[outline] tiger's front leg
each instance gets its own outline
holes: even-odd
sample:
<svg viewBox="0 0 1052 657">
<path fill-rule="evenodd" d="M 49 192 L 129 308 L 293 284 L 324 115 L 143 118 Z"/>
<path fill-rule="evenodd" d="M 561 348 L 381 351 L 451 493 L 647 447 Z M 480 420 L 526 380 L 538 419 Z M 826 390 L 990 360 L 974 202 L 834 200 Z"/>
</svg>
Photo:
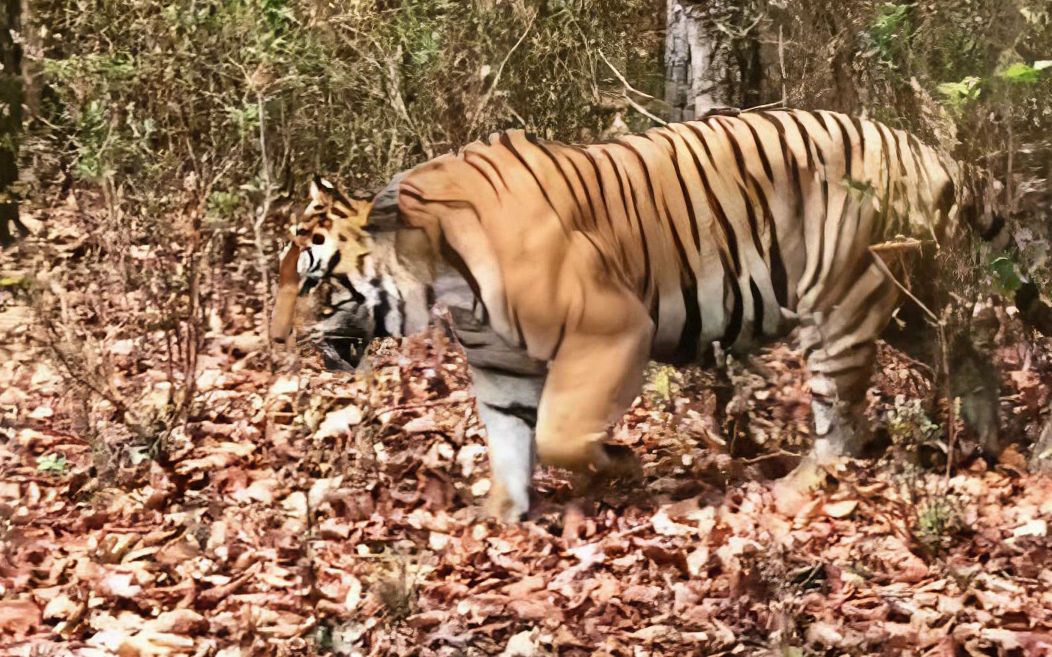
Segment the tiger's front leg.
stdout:
<svg viewBox="0 0 1052 657">
<path fill-rule="evenodd" d="M 471 365 L 471 369 L 479 417 L 485 425 L 491 472 L 491 486 L 487 506 L 490 514 L 507 522 L 523 520 L 529 509 L 531 483 L 535 462 L 534 433 L 537 422 L 538 407 L 545 377 L 525 372 L 519 373 L 482 366 Z"/>
</svg>

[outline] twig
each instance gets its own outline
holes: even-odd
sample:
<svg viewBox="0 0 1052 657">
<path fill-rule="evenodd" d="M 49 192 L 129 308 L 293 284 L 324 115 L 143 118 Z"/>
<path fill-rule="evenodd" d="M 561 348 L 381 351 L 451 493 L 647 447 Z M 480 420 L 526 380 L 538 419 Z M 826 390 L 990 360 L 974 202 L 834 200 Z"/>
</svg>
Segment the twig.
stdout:
<svg viewBox="0 0 1052 657">
<path fill-rule="evenodd" d="M 257 256 L 257 266 L 263 282 L 263 296 L 264 323 L 267 338 L 265 347 L 267 356 L 268 368 L 273 375 L 274 362 L 272 348 L 272 339 L 269 320 L 272 310 L 270 271 L 263 239 L 263 226 L 270 211 L 273 193 L 269 158 L 267 150 L 265 110 L 262 93 L 257 91 L 256 98 L 259 122 L 259 143 L 260 147 L 264 193 L 263 200 L 253 224 L 253 232 Z"/>
<path fill-rule="evenodd" d="M 622 92 L 624 100 L 635 110 L 644 116 L 662 126 L 667 125 L 666 121 L 655 115 L 637 102 L 630 95 L 630 93 L 640 96 L 648 100 L 656 100 L 654 97 L 633 87 L 623 75 L 612 64 L 605 56 L 601 50 L 597 49 L 596 51 L 602 60 L 618 80 L 622 84 L 623 88 Z"/>
<path fill-rule="evenodd" d="M 477 121 L 483 111 L 490 101 L 500 79 L 503 71 L 510 58 L 523 42 L 531 30 L 539 13 L 539 10 L 533 13 L 525 29 L 517 41 L 507 53 L 501 62 L 493 78 L 491 83 L 476 108 L 468 124 L 468 134 L 472 134 L 477 126 Z"/>
<path fill-rule="evenodd" d="M 944 397 L 947 401 L 947 461 L 946 478 L 949 479 L 953 462 L 953 452 L 956 441 L 956 409 L 950 383 L 950 374 L 946 335 L 945 330 L 946 322 L 937 316 L 922 302 L 900 283 L 879 254 L 878 248 L 870 247 L 870 252 L 878 267 L 900 291 L 917 305 L 926 314 L 936 327 L 940 353 L 940 365 L 945 377 L 945 389 L 943 393 Z M 914 247 L 910 242 L 904 242 L 903 247 Z M 886 247 L 882 250 L 890 250 L 886 244 L 875 247 Z M 920 248 L 918 242 L 916 248 Z"/>
<path fill-rule="evenodd" d="M 653 121 L 663 126 L 667 125 L 666 121 L 658 117 L 647 110 L 629 97 L 627 93 L 625 93 L 624 98 L 632 108 Z"/>
<path fill-rule="evenodd" d="M 948 483 L 953 465 L 953 454 L 956 442 L 956 422 L 957 412 L 955 399 L 952 395 L 945 329 L 945 322 L 940 322 L 937 328 L 942 370 L 945 377 L 945 386 L 944 395 L 947 401 L 947 460 L 945 478 Z"/>
<path fill-rule="evenodd" d="M 803 454 L 791 452 L 784 449 L 779 449 L 777 451 L 752 458 L 740 459 L 744 464 L 753 464 L 779 457 L 785 457 L 802 458 Z"/>
<path fill-rule="evenodd" d="M 781 96 L 781 103 L 784 107 L 788 98 L 786 86 L 786 73 L 784 55 L 784 49 L 783 26 L 779 24 L 778 45 L 778 52 L 780 75 L 782 95 Z"/>
<path fill-rule="evenodd" d="M 930 309 L 904 286 L 890 270 L 880 255 L 880 251 L 889 251 L 893 249 L 886 243 L 879 245 L 875 245 L 868 248 L 873 258 L 874 262 L 881 271 L 904 295 L 915 303 L 920 309 L 926 313 L 929 318 L 934 324 L 939 325 L 941 321 Z M 903 248 L 913 248 L 913 244 L 908 242 L 903 242 Z"/>
<path fill-rule="evenodd" d="M 440 399 L 421 402 L 410 403 L 398 405 L 377 409 L 370 415 L 379 420 L 381 415 L 397 413 L 397 412 L 438 407 L 447 406 L 453 406 L 461 404 L 471 403 L 473 401 L 470 398 L 466 399 Z"/>
<path fill-rule="evenodd" d="M 783 99 L 753 106 L 741 110 L 742 113 L 755 111 L 777 107 L 785 107 L 785 102 L 784 97 Z"/>
<path fill-rule="evenodd" d="M 656 100 L 655 97 L 639 90 L 633 87 L 623 75 L 611 63 L 605 56 L 600 48 L 595 51 L 614 75 L 621 83 L 624 86 L 625 90 L 649 100 Z"/>
<path fill-rule="evenodd" d="M 401 47 L 399 46 L 394 57 L 387 57 L 386 62 L 386 71 L 388 87 L 388 96 L 391 103 L 400 117 L 411 129 L 417 138 L 426 158 L 430 159 L 434 157 L 434 149 L 430 138 L 425 136 L 410 115 L 400 90 L 400 78 L 395 63 L 401 55 Z"/>
</svg>

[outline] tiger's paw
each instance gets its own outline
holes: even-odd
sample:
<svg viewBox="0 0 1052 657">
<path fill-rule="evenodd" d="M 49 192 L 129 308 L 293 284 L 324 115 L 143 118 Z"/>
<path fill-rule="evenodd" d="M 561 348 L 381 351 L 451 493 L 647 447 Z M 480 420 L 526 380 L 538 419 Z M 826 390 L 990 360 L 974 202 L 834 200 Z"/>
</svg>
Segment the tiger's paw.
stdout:
<svg viewBox="0 0 1052 657">
<path fill-rule="evenodd" d="M 598 445 L 600 456 L 593 461 L 589 468 L 576 471 L 573 478 L 573 488 L 583 496 L 603 495 L 616 490 L 623 490 L 626 483 L 635 483 L 644 479 L 641 463 L 632 449 L 623 445 L 603 443 Z"/>
<path fill-rule="evenodd" d="M 524 504 L 521 500 L 517 502 L 509 492 L 506 486 L 494 480 L 486 501 L 485 507 L 487 515 L 505 523 L 513 523 L 522 522 L 527 519 L 529 508 L 528 502 Z"/>
<path fill-rule="evenodd" d="M 620 479 L 632 481 L 642 480 L 643 475 L 642 466 L 636 454 L 631 448 L 624 445 L 608 443 L 601 446 L 603 450 L 606 460 L 599 474 L 603 477 L 609 479 Z"/>
</svg>

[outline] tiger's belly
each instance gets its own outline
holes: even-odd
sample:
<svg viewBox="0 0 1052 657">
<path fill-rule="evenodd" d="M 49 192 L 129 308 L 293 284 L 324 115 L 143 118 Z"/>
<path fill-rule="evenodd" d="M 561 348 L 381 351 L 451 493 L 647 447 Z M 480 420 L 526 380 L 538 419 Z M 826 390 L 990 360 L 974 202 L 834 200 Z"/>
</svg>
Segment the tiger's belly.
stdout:
<svg viewBox="0 0 1052 657">
<path fill-rule="evenodd" d="M 712 364 L 716 351 L 745 353 L 769 343 L 786 337 L 799 322 L 795 309 L 772 303 L 764 303 L 764 295 L 754 294 L 739 301 L 730 294 L 695 314 L 687 311 L 684 301 L 694 290 L 684 290 L 678 294 L 666 295 L 664 301 L 651 305 L 651 318 L 655 326 L 651 349 L 652 360 L 673 365 Z"/>
</svg>

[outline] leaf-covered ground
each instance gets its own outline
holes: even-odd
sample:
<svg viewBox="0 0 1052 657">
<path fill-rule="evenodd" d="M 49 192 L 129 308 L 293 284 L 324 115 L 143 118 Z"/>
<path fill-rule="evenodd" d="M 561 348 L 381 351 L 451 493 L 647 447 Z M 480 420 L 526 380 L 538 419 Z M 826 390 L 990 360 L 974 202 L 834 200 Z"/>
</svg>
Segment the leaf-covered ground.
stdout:
<svg viewBox="0 0 1052 657">
<path fill-rule="evenodd" d="M 793 486 L 777 479 L 806 441 L 809 411 L 798 358 L 782 346 L 765 352 L 756 367 L 735 369 L 738 395 L 730 399 L 734 439 L 717 430 L 713 374 L 672 375 L 661 369 L 613 436 L 642 455 L 644 482 L 614 484 L 576 503 L 560 472 L 538 474 L 539 507 L 530 522 L 508 527 L 483 518 L 479 505 L 489 485 L 483 437 L 474 417 L 461 355 L 436 332 L 380 349 L 368 374 L 323 373 L 314 358 L 281 354 L 274 374 L 266 366 L 260 316 L 236 304 L 212 319 L 198 360 L 197 399 L 186 421 L 156 432 L 128 430 L 119 410 L 67 377 L 52 358 L 19 293 L 0 287 L 0 647 L 10 655 L 508 655 L 1052 655 L 1052 478 L 1026 473 L 1026 446 L 1010 447 L 995 466 L 969 458 L 947 478 L 936 435 L 927 446 L 903 443 L 901 435 L 928 435 L 908 402 L 930 392 L 925 368 L 884 347 L 872 412 L 900 438 L 880 461 L 849 462 Z M 170 376 L 163 339 L 108 330 L 101 321 L 91 360 L 119 391 L 137 391 L 136 408 L 167 408 Z M 1032 438 L 1049 395 L 1048 359 L 1041 350 L 1001 339 L 1002 413 L 1015 438 Z M 75 305 L 87 293 L 114 309 L 135 309 L 136 298 L 107 298 L 107 275 L 74 274 L 77 248 L 70 246 L 66 273 L 49 277 Z M 140 251 L 143 267 L 156 256 Z M 7 278 L 27 273 L 4 267 Z"/>
</svg>

